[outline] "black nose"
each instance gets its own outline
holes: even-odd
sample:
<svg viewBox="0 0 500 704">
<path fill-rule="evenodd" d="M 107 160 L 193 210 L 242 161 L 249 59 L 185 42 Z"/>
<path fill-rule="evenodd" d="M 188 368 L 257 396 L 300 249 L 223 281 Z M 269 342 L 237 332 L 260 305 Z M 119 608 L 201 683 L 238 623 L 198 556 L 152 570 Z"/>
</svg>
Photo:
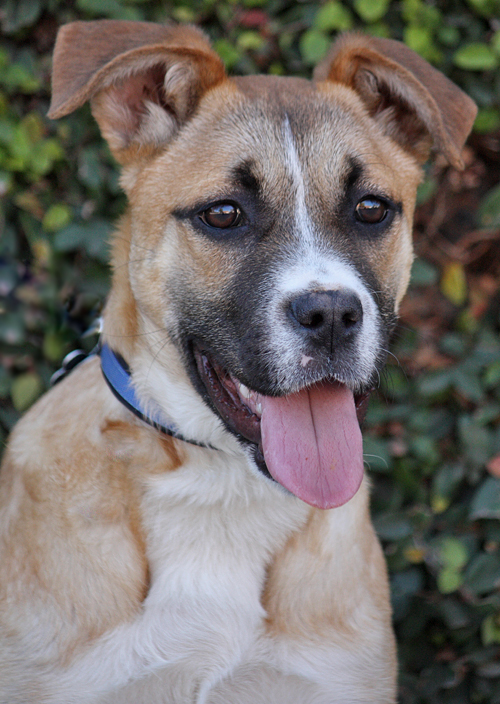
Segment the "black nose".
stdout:
<svg viewBox="0 0 500 704">
<path fill-rule="evenodd" d="M 337 291 L 314 291 L 303 294 L 293 299 L 289 305 L 289 313 L 296 326 L 297 322 L 308 339 L 317 346 L 326 347 L 331 350 L 336 346 L 341 344 L 354 337 L 362 326 L 363 310 L 361 302 L 357 294 L 352 291 L 335 290 Z"/>
</svg>

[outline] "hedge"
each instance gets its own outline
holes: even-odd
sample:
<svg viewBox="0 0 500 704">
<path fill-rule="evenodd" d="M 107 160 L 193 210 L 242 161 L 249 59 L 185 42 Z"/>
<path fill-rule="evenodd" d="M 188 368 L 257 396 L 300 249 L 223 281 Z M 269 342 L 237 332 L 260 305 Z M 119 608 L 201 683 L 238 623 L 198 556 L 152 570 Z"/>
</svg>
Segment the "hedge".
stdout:
<svg viewBox="0 0 500 704">
<path fill-rule="evenodd" d="M 428 168 L 428 177 L 420 191 L 415 230 L 417 258 L 390 360 L 367 416 L 365 453 L 373 485 L 373 517 L 389 563 L 400 658 L 401 701 L 407 704 L 500 704 L 500 275 L 500 0 L 329 0 L 323 3 L 282 0 L 181 0 L 170 2 L 135 0 L 5 0 L 0 13 L 3 35 L 0 55 L 0 443 L 19 417 L 48 386 L 50 377 L 68 350 L 93 343 L 82 335 L 101 310 L 109 284 L 107 236 L 124 206 L 117 170 L 87 108 L 55 123 L 46 118 L 50 92 L 51 52 L 58 26 L 70 20 L 104 18 L 193 22 L 205 29 L 230 71 L 242 74 L 261 72 L 309 76 L 338 31 L 356 29 L 401 40 L 447 74 L 475 99 L 480 108 L 473 136 L 465 153 L 466 169 L 461 175 L 439 163 Z"/>
</svg>

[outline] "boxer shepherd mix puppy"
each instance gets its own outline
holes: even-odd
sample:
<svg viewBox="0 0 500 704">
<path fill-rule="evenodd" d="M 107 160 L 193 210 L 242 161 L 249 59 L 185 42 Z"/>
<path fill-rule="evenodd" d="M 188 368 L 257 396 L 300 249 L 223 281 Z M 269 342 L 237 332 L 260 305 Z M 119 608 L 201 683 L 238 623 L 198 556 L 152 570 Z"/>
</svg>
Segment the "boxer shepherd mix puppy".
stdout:
<svg viewBox="0 0 500 704">
<path fill-rule="evenodd" d="M 399 42 L 353 34 L 339 37 L 312 79 L 267 76 L 229 77 L 203 34 L 195 28 L 120 21 L 70 23 L 59 31 L 54 57 L 52 118 L 63 117 L 90 100 L 94 115 L 121 169 L 129 206 L 113 237 L 113 284 L 105 310 L 100 350 L 45 395 L 16 426 L 6 453 L 0 483 L 0 701 L 4 704 L 129 704 L 394 704 L 396 693 L 396 660 L 385 563 L 369 515 L 360 426 L 368 396 L 378 379 L 412 264 L 412 217 L 422 166 L 433 148 L 456 167 L 476 113 L 473 102 L 441 74 Z"/>
</svg>

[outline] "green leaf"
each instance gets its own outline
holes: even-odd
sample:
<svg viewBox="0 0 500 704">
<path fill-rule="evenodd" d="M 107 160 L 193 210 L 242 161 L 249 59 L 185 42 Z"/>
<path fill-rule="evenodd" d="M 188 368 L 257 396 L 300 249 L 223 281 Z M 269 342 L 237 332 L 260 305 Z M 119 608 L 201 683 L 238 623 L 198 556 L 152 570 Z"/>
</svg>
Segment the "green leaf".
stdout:
<svg viewBox="0 0 500 704">
<path fill-rule="evenodd" d="M 436 179 L 432 178 L 427 178 L 418 186 L 417 193 L 417 204 L 421 205 L 425 203 L 436 193 L 437 189 L 437 183 Z M 417 259 L 416 261 L 421 261 Z"/>
<path fill-rule="evenodd" d="M 454 379 L 454 387 L 466 398 L 472 401 L 479 402 L 484 398 L 484 392 L 478 376 L 478 371 L 473 372 L 460 365 L 455 370 L 453 375 Z"/>
<path fill-rule="evenodd" d="M 28 136 L 32 144 L 35 144 L 42 139 L 44 132 L 44 125 L 41 117 L 38 113 L 30 112 L 22 119 L 21 124 L 23 129 Z"/>
<path fill-rule="evenodd" d="M 9 345 L 18 345 L 24 342 L 25 338 L 25 330 L 21 317 L 13 313 L 3 313 L 0 316 L 0 340 Z"/>
<path fill-rule="evenodd" d="M 470 622 L 470 616 L 466 608 L 457 600 L 452 598 L 448 598 L 440 601 L 438 608 L 444 619 L 448 628 L 452 629 L 452 630 L 466 627 Z"/>
<path fill-rule="evenodd" d="M 486 370 L 483 381 L 484 381 L 484 385 L 488 388 L 492 388 L 500 383 L 500 360 L 492 363 Z"/>
<path fill-rule="evenodd" d="M 13 166 L 13 170 L 25 171 L 31 157 L 31 153 L 33 145 L 27 133 L 23 128 L 22 125 L 18 125 L 14 131 L 13 138 L 10 144 L 10 152 L 14 160 Z"/>
<path fill-rule="evenodd" d="M 481 628 L 481 638 L 483 645 L 488 646 L 496 643 L 500 643 L 500 624 L 498 621 L 498 614 L 490 614 L 482 621 Z"/>
<path fill-rule="evenodd" d="M 76 250 L 81 248 L 85 251 L 92 257 L 106 264 L 109 258 L 109 247 L 108 242 L 111 231 L 111 224 L 105 220 L 96 218 L 89 223 L 83 224 L 73 223 L 57 231 L 53 241 L 54 249 L 59 252 L 67 252 Z"/>
<path fill-rule="evenodd" d="M 13 121 L 6 119 L 0 119 L 0 143 L 5 143 L 3 144 L 9 145 L 11 141 L 14 137 L 14 125 Z"/>
<path fill-rule="evenodd" d="M 64 352 L 66 348 L 65 342 L 58 333 L 52 332 L 48 332 L 44 337 L 42 350 L 45 358 L 50 361 L 55 363 L 60 361 L 64 355 Z"/>
<path fill-rule="evenodd" d="M 451 47 L 456 47 L 460 42 L 461 37 L 459 29 L 457 27 L 446 25 L 439 28 L 438 33 L 438 37 L 440 42 L 445 45 Z"/>
<path fill-rule="evenodd" d="M 466 417 L 461 417 L 458 423 L 461 447 L 466 459 L 475 467 L 480 467 L 488 461 L 492 454 L 492 434 L 488 429 L 483 427 L 470 418 Z"/>
<path fill-rule="evenodd" d="M 197 15 L 194 9 L 186 6 L 179 6 L 171 9 L 171 15 L 177 22 L 186 23 L 195 23 L 197 20 Z"/>
<path fill-rule="evenodd" d="M 467 342 L 463 335 L 456 333 L 448 333 L 442 337 L 439 343 L 439 347 L 445 354 L 450 355 L 458 359 L 466 353 L 467 347 Z"/>
<path fill-rule="evenodd" d="M 378 515 L 374 520 L 375 529 L 380 538 L 384 540 L 396 541 L 407 537 L 412 534 L 413 530 L 412 525 L 404 515 L 400 514 L 387 513 Z"/>
<path fill-rule="evenodd" d="M 401 368 L 394 365 L 388 365 L 384 370 L 381 382 L 381 388 L 384 394 L 393 399 L 401 400 L 407 397 L 409 392 L 409 385 L 408 380 L 404 372 Z"/>
<path fill-rule="evenodd" d="M 463 542 L 456 538 L 448 536 L 442 539 L 439 544 L 439 558 L 444 567 L 456 570 L 460 570 L 467 564 L 469 557 L 468 551 Z"/>
<path fill-rule="evenodd" d="M 365 464 L 368 466 L 369 470 L 376 472 L 386 473 L 390 470 L 391 457 L 387 446 L 387 442 L 378 438 L 375 438 L 369 435 L 365 435 L 363 439 L 363 456 Z"/>
<path fill-rule="evenodd" d="M 449 594 L 461 587 L 463 580 L 461 573 L 454 569 L 453 568 L 445 567 L 438 572 L 437 579 L 437 584 L 439 592 L 443 594 Z"/>
<path fill-rule="evenodd" d="M 439 276 L 437 268 L 426 260 L 418 258 L 413 263 L 411 274 L 411 284 L 415 286 L 428 286 L 437 283 Z"/>
<path fill-rule="evenodd" d="M 500 558 L 496 555 L 479 553 L 471 562 L 464 575 L 463 586 L 475 594 L 480 596 L 496 590 L 500 584 Z"/>
<path fill-rule="evenodd" d="M 254 31 L 245 31 L 240 34 L 237 40 L 237 45 L 241 50 L 246 51 L 258 51 L 263 48 L 265 44 L 265 40 L 263 36 L 258 32 Z"/>
<path fill-rule="evenodd" d="M 118 0 L 77 0 L 76 4 L 79 9 L 93 16 L 110 18 L 115 19 L 134 20 L 139 21 L 142 19 L 142 15 L 137 9 L 124 7 Z"/>
<path fill-rule="evenodd" d="M 43 385 L 40 376 L 33 372 L 27 372 L 16 377 L 12 383 L 11 394 L 12 402 L 15 409 L 20 412 L 27 410 L 43 391 Z"/>
<path fill-rule="evenodd" d="M 7 34 L 13 34 L 19 30 L 32 25 L 37 21 L 40 16 L 42 9 L 42 4 L 40 0 L 5 0 L 3 7 L 2 29 Z"/>
<path fill-rule="evenodd" d="M 491 456 L 492 452 L 492 436 L 490 432 L 487 428 L 482 427 L 469 417 L 461 417 L 458 424 L 461 445 L 466 457 L 471 464 L 477 467 L 485 464 Z"/>
<path fill-rule="evenodd" d="M 473 418 L 475 423 L 479 425 L 485 426 L 495 421 L 499 418 L 500 414 L 500 406 L 496 403 L 486 403 L 485 405 L 481 405 L 474 413 Z"/>
<path fill-rule="evenodd" d="M 494 52 L 499 56 L 500 56 L 500 30 L 497 30 L 491 39 L 491 47 Z M 500 1 L 499 4 L 500 6 Z"/>
<path fill-rule="evenodd" d="M 453 60 L 456 66 L 466 70 L 477 71 L 492 70 L 498 66 L 498 59 L 491 47 L 484 43 L 478 42 L 474 42 L 461 47 L 454 55 Z"/>
<path fill-rule="evenodd" d="M 4 71 L 10 63 L 10 59 L 9 54 L 6 49 L 0 46 L 0 71 Z"/>
<path fill-rule="evenodd" d="M 305 63 L 313 65 L 319 62 L 327 53 L 331 42 L 324 32 L 316 29 L 310 29 L 305 32 L 302 35 L 299 42 L 301 54 Z"/>
<path fill-rule="evenodd" d="M 403 17 L 407 24 L 417 26 L 424 27 L 430 30 L 438 29 L 442 23 L 442 14 L 435 5 L 422 0 L 403 0 L 402 4 L 403 10 Z"/>
<path fill-rule="evenodd" d="M 500 111 L 495 107 L 487 107 L 483 108 L 480 108 L 476 117 L 473 128 L 475 132 L 484 133 L 489 133 L 500 127 Z"/>
<path fill-rule="evenodd" d="M 490 190 L 483 198 L 480 204 L 478 211 L 481 224 L 486 227 L 495 228 L 500 226 L 500 184 Z"/>
<path fill-rule="evenodd" d="M 435 441 L 427 435 L 421 435 L 413 438 L 411 442 L 410 447 L 412 454 L 427 464 L 435 465 L 440 460 L 440 456 Z"/>
<path fill-rule="evenodd" d="M 14 265 L 10 265 L 6 263 L 2 263 L 0 259 L 0 296 L 6 296 L 13 291 L 19 279 L 19 274 Z M 0 302 L 0 313 L 4 313 L 2 304 Z M 0 239 L 0 254 L 2 251 L 1 246 L 3 243 Z M 3 232 L 2 234 L 2 240 L 3 238 Z"/>
<path fill-rule="evenodd" d="M 54 204 L 48 209 L 43 218 L 42 223 L 43 228 L 48 232 L 56 232 L 67 226 L 71 221 L 73 214 L 71 208 L 64 204 Z"/>
<path fill-rule="evenodd" d="M 16 256 L 18 252 L 19 244 L 15 228 L 10 225 L 5 225 L 3 229 L 2 235 L 0 238 L 0 257 L 7 257 L 10 259 Z M 4 176 L 2 172 L 0 172 L 0 186 L 1 186 Z"/>
<path fill-rule="evenodd" d="M 57 232 L 57 233 L 53 241 L 54 249 L 59 252 L 70 252 L 84 246 L 86 234 L 86 229 L 84 226 L 74 223 Z"/>
<path fill-rule="evenodd" d="M 432 30 L 426 25 L 415 24 L 407 26 L 404 30 L 403 34 L 403 38 L 408 47 L 419 54 L 428 61 L 434 63 L 439 63 L 442 58 L 441 52 L 437 49 Z"/>
<path fill-rule="evenodd" d="M 391 577 L 391 598 L 395 620 L 400 620 L 408 611 L 413 597 L 424 587 L 424 583 L 422 571 L 417 567 L 413 567 L 395 574 Z"/>
<path fill-rule="evenodd" d="M 11 394 L 10 392 L 12 380 L 10 373 L 2 366 L 0 366 L 0 398 L 4 399 Z"/>
<path fill-rule="evenodd" d="M 97 189 L 101 188 L 105 177 L 105 169 L 100 154 L 100 150 L 93 145 L 82 150 L 79 156 L 78 165 L 78 176 L 81 182 L 92 189 Z"/>
<path fill-rule="evenodd" d="M 221 58 L 228 70 L 232 69 L 242 57 L 242 52 L 233 45 L 229 40 L 223 38 L 218 40 L 214 44 L 214 48 Z"/>
<path fill-rule="evenodd" d="M 497 18 L 500 14 L 500 0 L 467 0 L 468 4 L 479 14 L 484 17 L 489 18 Z"/>
<path fill-rule="evenodd" d="M 487 477 L 483 482 L 476 492 L 472 500 L 469 515 L 470 520 L 483 519 L 500 519 L 500 479 L 493 477 Z"/>
<path fill-rule="evenodd" d="M 51 171 L 54 162 L 64 158 L 64 151 L 60 143 L 55 139 L 47 139 L 36 144 L 31 154 L 30 169 L 34 172 L 35 180 Z"/>
<path fill-rule="evenodd" d="M 440 287 L 442 292 L 450 302 L 457 306 L 463 305 L 466 301 L 468 292 L 465 271 L 462 263 L 458 261 L 453 261 L 446 265 L 443 270 Z"/>
<path fill-rule="evenodd" d="M 458 463 L 454 465 L 446 465 L 434 474 L 432 481 L 431 506 L 437 514 L 447 509 L 456 490 L 464 477 L 464 466 Z"/>
<path fill-rule="evenodd" d="M 321 32 L 329 32 L 333 30 L 342 31 L 351 29 L 353 25 L 353 20 L 351 12 L 340 2 L 332 0 L 321 7 L 316 14 L 314 21 L 314 27 Z M 374 0 L 375 3 L 382 1 L 380 0 Z"/>
<path fill-rule="evenodd" d="M 442 371 L 428 373 L 417 381 L 418 390 L 420 395 L 431 398 L 441 394 L 450 388 L 453 381 L 453 369 L 446 369 Z"/>
<path fill-rule="evenodd" d="M 354 0 L 354 7 L 357 13 L 365 23 L 370 23 L 377 22 L 385 16 L 388 10 L 390 4 L 390 0 Z"/>
<path fill-rule="evenodd" d="M 20 90 L 27 93 L 32 93 L 40 88 L 40 81 L 24 66 L 18 63 L 9 66 L 0 80 L 6 87 L 9 92 Z"/>
</svg>

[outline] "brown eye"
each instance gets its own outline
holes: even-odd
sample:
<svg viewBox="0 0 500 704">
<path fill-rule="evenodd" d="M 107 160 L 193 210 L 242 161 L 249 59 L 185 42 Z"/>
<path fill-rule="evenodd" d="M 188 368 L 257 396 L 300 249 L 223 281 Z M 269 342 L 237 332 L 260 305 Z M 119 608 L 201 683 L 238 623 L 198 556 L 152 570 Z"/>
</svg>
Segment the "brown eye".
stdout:
<svg viewBox="0 0 500 704">
<path fill-rule="evenodd" d="M 359 201 L 355 208 L 357 220 L 369 224 L 376 224 L 382 222 L 386 216 L 388 211 L 388 206 L 384 202 L 377 198 L 368 196 Z"/>
<path fill-rule="evenodd" d="M 207 225 L 214 228 L 225 229 L 238 226 L 242 220 L 242 212 L 238 207 L 230 203 L 222 203 L 211 206 L 200 215 L 201 220 Z"/>
</svg>

